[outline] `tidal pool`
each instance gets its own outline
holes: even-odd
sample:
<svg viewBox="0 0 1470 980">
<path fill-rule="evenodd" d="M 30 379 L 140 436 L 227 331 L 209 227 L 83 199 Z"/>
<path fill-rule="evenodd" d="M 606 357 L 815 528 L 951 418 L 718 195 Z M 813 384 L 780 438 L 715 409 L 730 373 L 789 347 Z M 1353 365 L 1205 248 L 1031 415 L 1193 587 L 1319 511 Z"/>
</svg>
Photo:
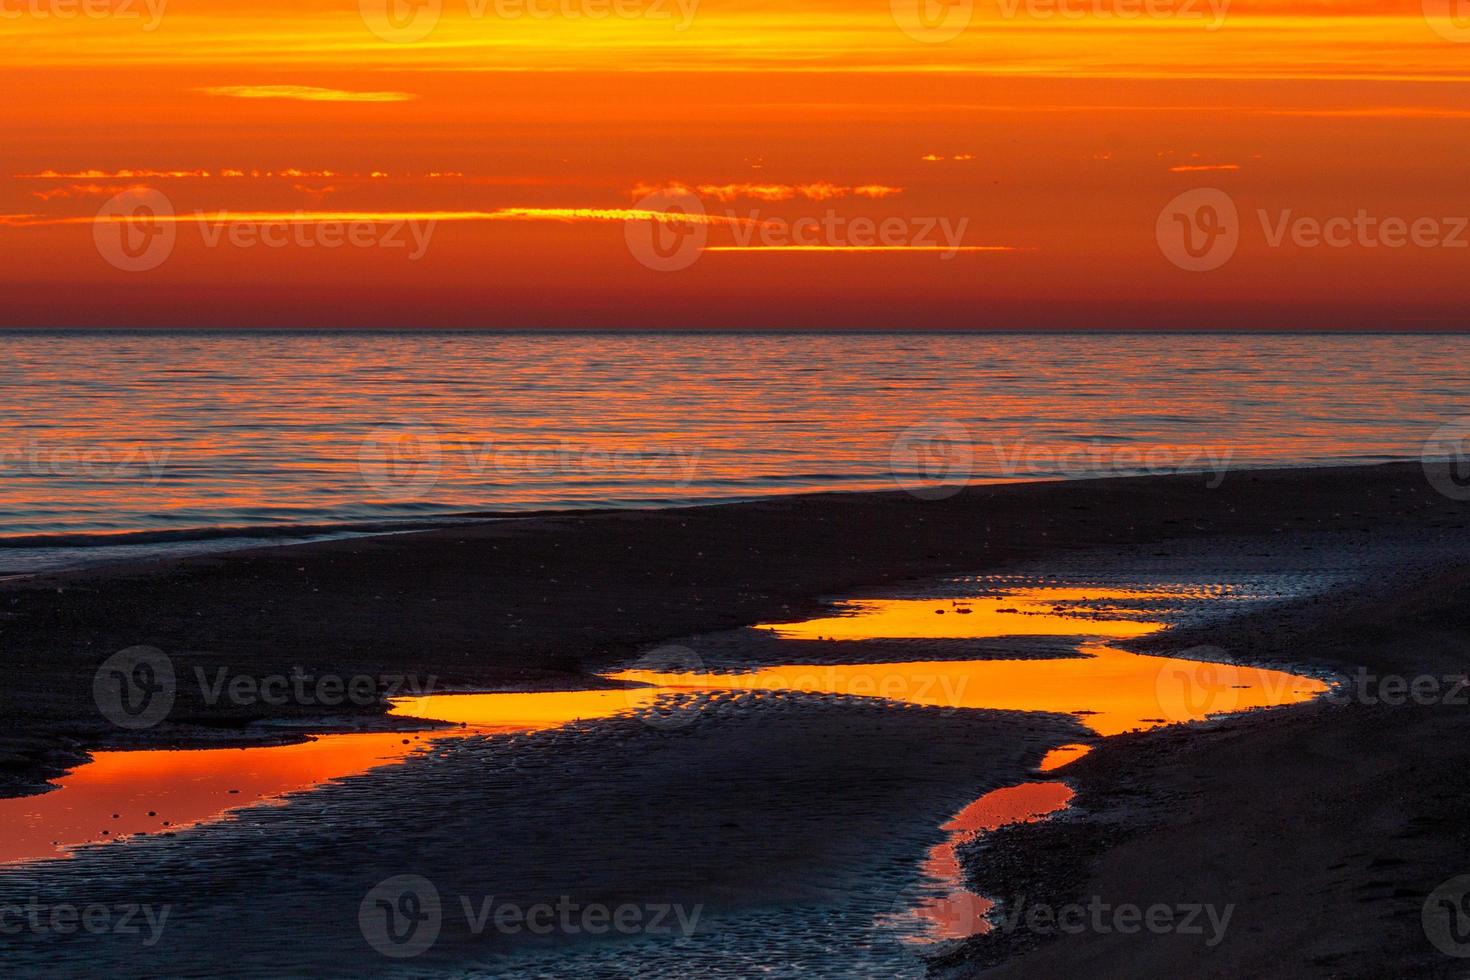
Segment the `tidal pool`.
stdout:
<svg viewBox="0 0 1470 980">
<path fill-rule="evenodd" d="M 245 806 L 269 805 L 317 786 L 403 761 L 445 740 L 533 731 L 642 712 L 676 701 L 690 712 L 746 692 L 784 692 L 869 698 L 946 710 L 994 709 L 1070 714 L 1099 737 L 1240 711 L 1301 702 L 1327 690 L 1323 681 L 1276 670 L 1205 660 L 1135 654 L 1108 643 L 1157 633 L 1168 625 L 1162 610 L 1202 605 L 1237 597 L 1227 586 L 1110 588 L 1006 584 L 969 597 L 853 600 L 836 605 L 831 614 L 795 623 L 769 623 L 754 627 L 783 639 L 793 662 L 741 670 L 672 672 L 629 669 L 606 675 L 626 687 L 590 691 L 442 694 L 393 701 L 391 715 L 441 724 L 412 732 L 324 735 L 299 744 L 229 749 L 106 751 L 57 781 L 58 789 L 36 797 L 0 800 L 0 863 L 65 857 L 78 847 L 167 832 L 215 821 Z M 964 841 L 1009 823 L 1042 819 L 1066 809 L 1073 792 L 1064 781 L 1050 779 L 1000 788 L 981 796 L 941 827 L 947 837 L 930 852 L 921 869 L 926 885 L 910 909 L 897 915 L 916 941 L 942 941 L 986 931 L 991 901 L 967 889 L 955 851 Z M 963 659 L 803 665 L 799 652 L 803 641 L 966 640 L 1005 637 L 1060 637 L 1073 644 L 1075 655 L 1029 659 Z M 1056 747 L 1038 765 L 1039 774 L 1059 770 L 1091 750 L 1081 743 Z"/>
</svg>

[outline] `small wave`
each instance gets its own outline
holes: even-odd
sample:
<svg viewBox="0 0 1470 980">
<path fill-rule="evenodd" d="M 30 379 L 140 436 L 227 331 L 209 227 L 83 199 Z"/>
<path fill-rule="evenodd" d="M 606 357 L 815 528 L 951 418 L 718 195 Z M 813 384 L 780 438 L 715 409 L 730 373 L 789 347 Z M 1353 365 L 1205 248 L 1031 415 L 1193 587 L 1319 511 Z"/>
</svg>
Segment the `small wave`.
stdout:
<svg viewBox="0 0 1470 980">
<path fill-rule="evenodd" d="M 53 533 L 0 537 L 0 549 L 85 548 L 119 547 L 223 539 L 264 539 L 316 537 L 325 535 L 385 533 L 433 529 L 486 518 L 464 517 L 446 517 L 431 521 L 389 521 L 258 526 L 206 527 L 115 532 L 85 532 Z"/>
</svg>

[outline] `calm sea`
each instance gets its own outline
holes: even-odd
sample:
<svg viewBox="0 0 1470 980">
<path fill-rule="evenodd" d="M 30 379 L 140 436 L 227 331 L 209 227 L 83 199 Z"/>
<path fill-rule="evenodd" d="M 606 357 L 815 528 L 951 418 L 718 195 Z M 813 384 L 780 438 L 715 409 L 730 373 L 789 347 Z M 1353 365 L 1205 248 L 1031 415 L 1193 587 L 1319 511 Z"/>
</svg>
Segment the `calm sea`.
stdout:
<svg viewBox="0 0 1470 980">
<path fill-rule="evenodd" d="M 1244 466 L 1418 458 L 1434 431 L 1470 412 L 1470 336 L 863 334 L 615 334 L 179 332 L 19 332 L 0 335 L 0 571 L 20 571 L 76 562 L 439 522 L 468 512 L 677 504 L 811 490 L 907 489 L 932 496 L 965 482 L 1189 471 L 1217 480 Z"/>
</svg>

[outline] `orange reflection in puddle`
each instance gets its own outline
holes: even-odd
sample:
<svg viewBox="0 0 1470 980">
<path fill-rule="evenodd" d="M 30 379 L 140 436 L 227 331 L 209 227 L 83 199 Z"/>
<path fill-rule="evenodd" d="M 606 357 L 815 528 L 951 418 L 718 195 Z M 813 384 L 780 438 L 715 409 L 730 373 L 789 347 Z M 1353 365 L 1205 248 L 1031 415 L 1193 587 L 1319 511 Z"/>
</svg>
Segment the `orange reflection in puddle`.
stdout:
<svg viewBox="0 0 1470 980">
<path fill-rule="evenodd" d="M 1090 729 L 1105 736 L 1254 708 L 1302 702 L 1327 689 L 1322 681 L 1268 669 L 1139 655 L 1103 645 L 1083 645 L 1079 657 L 1054 659 L 914 662 L 824 666 L 790 665 L 768 667 L 745 673 L 670 674 L 647 671 L 624 671 L 607 676 L 667 688 L 778 690 L 883 698 L 912 704 L 949 709 L 993 709 L 1074 714 Z"/>
<path fill-rule="evenodd" d="M 390 715 L 478 727 L 515 725 L 524 730 L 537 730 L 556 727 L 575 722 L 605 718 L 653 704 L 662 692 L 652 688 L 628 688 L 590 691 L 468 694 L 447 694 L 395 700 Z"/>
<path fill-rule="evenodd" d="M 166 832 L 210 820 L 231 809 L 255 804 L 401 759 L 428 744 L 403 733 L 323 736 L 297 745 L 222 749 L 113 751 L 95 753 L 93 760 L 58 780 L 59 788 L 39 796 L 0 800 L 0 863 L 63 856 L 68 848 L 142 834 Z"/>
<path fill-rule="evenodd" d="M 1301 702 L 1326 691 L 1325 682 L 1265 668 L 1137 654 L 1086 640 L 1146 636 L 1167 626 L 1139 609 L 1148 602 L 1205 602 L 1233 595 L 1227 586 L 1136 588 L 1064 587 L 1023 587 L 995 596 L 941 599 L 859 599 L 838 604 L 839 614 L 800 622 L 758 626 L 788 640 L 975 639 L 1015 636 L 1079 637 L 1078 657 L 1041 659 L 986 659 L 820 666 L 778 665 L 741 673 L 690 674 L 626 671 L 608 676 L 670 688 L 782 690 L 882 698 L 931 707 L 1017 710 L 1075 714 L 1092 730 L 1104 736 L 1251 709 Z"/>
<path fill-rule="evenodd" d="M 1091 751 L 1092 746 L 1084 744 L 1070 744 L 1057 747 L 1048 751 L 1036 768 L 1038 772 L 1050 772 L 1063 767 L 1079 759 Z"/>
<path fill-rule="evenodd" d="M 945 599 L 855 600 L 839 604 L 840 614 L 801 622 L 760 626 L 787 640 L 969 639 L 1021 636 L 1077 637 L 1079 655 L 1069 658 L 917 662 L 822 666 L 781 665 L 735 674 L 678 674 L 630 670 L 609 676 L 665 688 L 781 690 L 873 697 L 939 708 L 996 709 L 1071 714 L 1101 736 L 1305 701 L 1328 690 L 1325 682 L 1276 670 L 1209 661 L 1136 654 L 1089 640 L 1140 637 L 1165 629 L 1166 623 L 1148 617 L 1139 605 L 1160 600 L 1203 601 L 1231 596 L 1227 588 L 1119 589 L 1037 587 L 985 598 Z M 944 893 L 923 899 L 891 920 L 918 919 L 923 928 L 915 943 L 961 938 L 986 931 L 992 901 L 966 890 L 955 850 L 960 843 L 1003 824 L 1041 819 L 1066 807 L 1074 792 L 1061 782 L 1032 782 L 987 793 L 943 827 L 952 836 L 931 853 L 923 871 Z M 1066 745 L 1048 752 L 1037 769 L 1044 772 L 1061 768 L 1091 750 L 1087 745 Z"/>
<path fill-rule="evenodd" d="M 773 631 L 779 638 L 796 640 L 945 639 L 972 639 L 1011 636 L 1085 636 L 1113 638 L 1139 637 L 1162 629 L 1162 623 L 1121 615 L 1114 604 L 1154 600 L 1199 600 L 1228 594 L 1224 589 L 1117 589 L 1062 587 L 1032 587 L 980 598 L 851 600 L 837 604 L 838 614 L 797 623 L 763 624 L 755 628 Z"/>
<path fill-rule="evenodd" d="M 503 734 L 557 727 L 574 721 L 611 716 L 654 701 L 659 691 L 631 690 L 444 695 L 395 701 L 391 714 L 466 726 L 454 730 L 327 735 L 294 745 L 217 749 L 107 751 L 58 780 L 58 788 L 40 796 L 0 800 L 0 863 L 62 857 L 78 846 L 181 829 L 208 822 L 244 807 L 280 801 L 285 796 L 386 765 L 393 765 L 437 741 L 471 735 Z"/>
<path fill-rule="evenodd" d="M 41 796 L 0 800 L 0 863 L 62 856 L 78 845 L 179 828 L 214 820 L 240 807 L 265 802 L 401 760 L 434 741 L 468 735 L 540 730 L 649 708 L 668 691 L 793 691 L 871 697 L 943 708 L 983 708 L 1074 713 L 1100 735 L 1304 700 L 1327 689 L 1321 682 L 1272 670 L 1138 655 L 1102 645 L 1081 645 L 1078 658 L 959 661 L 820 666 L 785 665 L 736 674 L 685 674 L 626 671 L 608 676 L 650 686 L 594 691 L 439 695 L 395 701 L 390 714 L 463 726 L 451 731 L 330 735 L 296 745 L 240 749 L 104 752 L 58 781 L 59 789 Z M 844 604 L 845 615 L 770 627 L 788 638 L 967 638 L 1018 635 L 1053 635 L 1103 638 L 1142 636 L 1164 626 L 1108 604 L 1153 599 L 1209 599 L 1224 590 L 1115 590 L 1034 587 L 998 597 L 963 600 L 865 600 Z M 1024 793 L 1059 792 L 1015 788 L 1020 796 L 988 794 L 973 807 L 1001 806 L 1030 820 Z M 1057 749 L 1042 762 L 1042 772 L 1066 764 Z M 968 820 L 969 808 L 955 820 L 956 826 Z M 980 833 L 966 824 L 956 832 Z"/>
<path fill-rule="evenodd" d="M 995 903 L 965 888 L 963 884 L 963 872 L 956 852 L 958 847 L 979 835 L 1009 824 L 1039 820 L 1065 809 L 1074 795 L 1073 790 L 1062 782 L 1029 782 L 992 791 L 967 806 L 940 828 L 950 834 L 947 840 L 932 849 L 923 865 L 923 872 L 934 881 L 943 883 L 944 891 L 941 895 L 927 896 L 892 920 L 915 919 L 920 927 L 919 934 L 908 938 L 910 942 L 923 943 L 962 938 L 987 932 L 991 926 L 986 917 Z"/>
</svg>

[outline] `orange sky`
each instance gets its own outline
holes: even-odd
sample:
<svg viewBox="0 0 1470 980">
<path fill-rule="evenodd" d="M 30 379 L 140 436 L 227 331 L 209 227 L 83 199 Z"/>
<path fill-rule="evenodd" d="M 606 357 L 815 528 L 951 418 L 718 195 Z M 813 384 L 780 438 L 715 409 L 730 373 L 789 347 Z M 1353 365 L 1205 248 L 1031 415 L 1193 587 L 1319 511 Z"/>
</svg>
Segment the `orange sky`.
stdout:
<svg viewBox="0 0 1470 980">
<path fill-rule="evenodd" d="M 1439 15 L 1441 1 L 1328 3 L 1288 0 L 922 0 L 565 0 L 0 0 L 0 67 L 7 138 L 0 183 L 0 243 L 8 325 L 428 326 L 1460 328 L 1470 297 L 1470 233 L 1457 218 L 1470 212 L 1462 177 L 1470 116 L 1470 24 Z M 1236 210 L 1234 251 L 1210 254 L 1202 271 L 1181 268 L 1168 229 L 1203 219 L 1196 199 L 1171 200 L 1198 187 L 1222 190 Z M 1294 233 L 1298 220 L 1346 223 L 1361 220 L 1336 246 Z M 1421 234 L 1395 248 L 1359 229 L 1398 219 Z M 695 201 L 705 218 L 647 220 Z"/>
</svg>

